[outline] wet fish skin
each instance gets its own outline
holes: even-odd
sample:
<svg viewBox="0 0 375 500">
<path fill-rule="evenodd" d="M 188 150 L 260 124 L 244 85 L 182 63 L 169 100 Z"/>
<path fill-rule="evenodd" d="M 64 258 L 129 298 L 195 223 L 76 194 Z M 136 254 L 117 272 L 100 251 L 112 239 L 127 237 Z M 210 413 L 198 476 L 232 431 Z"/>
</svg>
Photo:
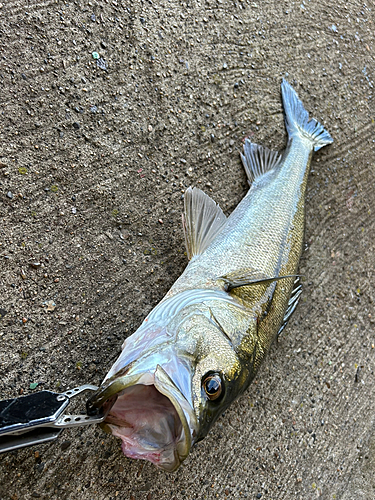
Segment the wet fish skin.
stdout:
<svg viewBox="0 0 375 500">
<path fill-rule="evenodd" d="M 175 470 L 186 457 L 194 443 L 204 438 L 216 419 L 251 383 L 265 355 L 283 323 L 283 319 L 295 304 L 289 304 L 302 250 L 305 212 L 305 194 L 310 164 L 313 152 L 332 142 L 332 138 L 318 122 L 310 120 L 295 92 L 287 82 L 282 82 L 282 94 L 288 138 L 288 146 L 282 155 L 246 141 L 241 157 L 251 186 L 245 197 L 227 219 L 213 200 L 196 188 L 187 190 L 185 197 L 184 227 L 188 254 L 190 261 L 184 272 L 135 333 L 125 341 L 122 353 L 108 374 L 98 393 L 89 403 L 98 407 L 115 394 L 124 399 L 133 385 L 152 385 L 172 402 L 174 410 L 166 404 L 161 413 L 170 422 L 172 412 L 177 423 L 173 429 L 168 428 L 168 435 L 176 437 L 173 443 L 159 443 L 159 434 L 151 443 L 137 438 L 146 430 L 150 433 L 156 422 L 147 416 L 141 431 L 137 428 L 139 418 L 133 420 L 134 432 L 125 436 L 120 421 L 128 426 L 130 417 L 125 410 L 112 409 L 109 424 L 110 431 L 122 438 L 124 452 L 129 456 L 148 459 L 166 470 Z M 222 392 L 210 400 L 217 385 Z"/>
</svg>

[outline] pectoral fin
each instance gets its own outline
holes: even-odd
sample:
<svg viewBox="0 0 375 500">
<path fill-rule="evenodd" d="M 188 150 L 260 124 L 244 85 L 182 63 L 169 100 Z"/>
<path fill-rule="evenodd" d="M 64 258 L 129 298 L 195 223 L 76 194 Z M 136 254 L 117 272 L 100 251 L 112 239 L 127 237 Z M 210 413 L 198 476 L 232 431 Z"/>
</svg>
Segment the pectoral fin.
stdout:
<svg viewBox="0 0 375 500">
<path fill-rule="evenodd" d="M 231 290 L 239 287 L 248 286 L 259 284 L 270 284 L 275 281 L 288 278 L 297 277 L 297 275 L 276 276 L 272 277 L 266 275 L 257 271 L 251 270 L 241 270 L 218 278 L 219 279 L 224 281 L 224 291 L 230 292 Z"/>
<path fill-rule="evenodd" d="M 189 260 L 194 256 L 203 253 L 219 233 L 226 222 L 227 219 L 218 204 L 202 191 L 197 188 L 188 188 L 185 193 L 184 202 L 183 224 L 187 253 Z"/>
</svg>

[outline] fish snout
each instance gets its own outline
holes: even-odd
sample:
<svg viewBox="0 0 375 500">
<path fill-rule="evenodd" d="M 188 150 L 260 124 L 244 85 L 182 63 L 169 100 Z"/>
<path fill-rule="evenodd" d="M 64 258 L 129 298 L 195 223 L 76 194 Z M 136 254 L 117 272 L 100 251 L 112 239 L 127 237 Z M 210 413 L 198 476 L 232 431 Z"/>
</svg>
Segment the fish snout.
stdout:
<svg viewBox="0 0 375 500">
<path fill-rule="evenodd" d="M 176 469 L 188 455 L 197 434 L 198 427 L 192 403 L 191 393 L 188 389 L 192 381 L 182 380 L 182 372 L 190 376 L 187 370 L 180 370 L 176 373 L 177 366 L 172 362 L 163 367 L 158 363 L 154 369 L 142 373 L 135 367 L 124 376 L 112 377 L 110 381 L 104 382 L 103 386 L 87 403 L 88 411 L 94 412 L 105 408 L 108 413 L 102 426 L 104 430 L 111 433 L 122 440 L 122 449 L 125 455 L 131 458 L 145 459 L 150 461 L 160 468 L 170 472 Z"/>
</svg>

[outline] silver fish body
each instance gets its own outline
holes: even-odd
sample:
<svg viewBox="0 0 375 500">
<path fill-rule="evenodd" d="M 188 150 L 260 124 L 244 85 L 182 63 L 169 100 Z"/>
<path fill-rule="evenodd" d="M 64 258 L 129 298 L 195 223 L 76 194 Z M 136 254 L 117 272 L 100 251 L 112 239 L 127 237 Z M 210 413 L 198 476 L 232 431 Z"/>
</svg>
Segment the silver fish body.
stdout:
<svg viewBox="0 0 375 500">
<path fill-rule="evenodd" d="M 205 436 L 216 419 L 251 383 L 264 356 L 279 330 L 283 327 L 298 301 L 300 289 L 293 290 L 303 243 L 306 185 L 313 152 L 332 142 L 332 138 L 318 122 L 310 120 L 295 92 L 287 82 L 282 82 L 282 93 L 286 125 L 289 138 L 287 148 L 281 155 L 246 140 L 242 159 L 251 186 L 245 197 L 228 218 L 214 201 L 198 189 L 188 189 L 185 196 L 184 227 L 189 262 L 188 266 L 163 299 L 147 317 L 137 331 L 124 342 L 122 352 L 106 377 L 98 392 L 89 404 L 98 408 L 117 395 L 106 422 L 106 429 L 122 439 L 124 453 L 130 457 L 147 459 L 169 472 L 175 470 L 187 456 L 193 444 Z"/>
</svg>

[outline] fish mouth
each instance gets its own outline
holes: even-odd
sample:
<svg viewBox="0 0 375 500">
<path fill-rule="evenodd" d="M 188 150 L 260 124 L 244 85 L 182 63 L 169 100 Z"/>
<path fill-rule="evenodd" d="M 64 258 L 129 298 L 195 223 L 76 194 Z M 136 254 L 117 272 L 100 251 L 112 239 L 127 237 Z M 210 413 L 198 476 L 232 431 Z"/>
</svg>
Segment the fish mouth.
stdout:
<svg viewBox="0 0 375 500">
<path fill-rule="evenodd" d="M 109 432 L 122 440 L 122 451 L 129 458 L 148 460 L 165 471 L 172 472 L 176 470 L 189 454 L 196 431 L 196 421 L 192 406 L 182 394 L 162 367 L 158 365 L 154 373 L 147 372 L 136 376 L 128 375 L 115 380 L 94 396 L 95 400 L 91 400 L 92 405 L 97 406 L 98 402 L 105 406 L 105 402 L 116 394 L 117 398 L 109 411 L 105 420 L 101 425 L 105 431 Z"/>
</svg>

